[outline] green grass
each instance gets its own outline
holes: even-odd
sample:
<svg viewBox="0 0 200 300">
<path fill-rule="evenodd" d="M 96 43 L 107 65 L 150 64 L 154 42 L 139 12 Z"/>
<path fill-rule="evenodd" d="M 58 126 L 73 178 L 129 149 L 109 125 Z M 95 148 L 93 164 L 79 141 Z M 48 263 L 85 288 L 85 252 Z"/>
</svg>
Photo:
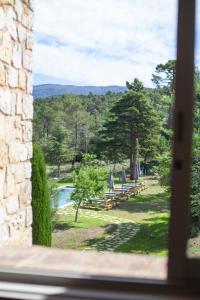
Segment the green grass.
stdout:
<svg viewBox="0 0 200 300">
<path fill-rule="evenodd" d="M 70 218 L 67 218 L 66 215 L 61 215 L 59 218 L 53 233 L 52 243 L 53 247 L 65 249 L 83 249 L 86 245 L 85 240 L 93 240 L 100 237 L 104 236 L 104 228 L 109 224 L 104 221 L 99 219 L 87 218 L 79 216 L 77 224 L 74 221 L 74 217 L 70 215 Z"/>
<path fill-rule="evenodd" d="M 122 245 L 116 249 L 116 252 L 120 252 L 140 254 L 167 255 L 167 239 L 168 219 L 168 214 L 160 214 L 160 216 L 155 217 L 146 219 L 142 222 L 137 224 L 141 226 L 136 235 L 125 244 Z"/>
<path fill-rule="evenodd" d="M 79 215 L 78 220 L 78 222 L 74 222 L 74 216 L 70 215 L 69 217 L 65 215 L 61 215 L 58 219 L 58 223 L 56 226 L 57 229 L 67 229 L 74 228 L 78 229 L 83 228 L 92 228 L 106 225 L 109 223 L 103 220 L 93 218 L 83 217 Z"/>
<path fill-rule="evenodd" d="M 117 208 L 112 210 L 106 211 L 103 213 L 108 215 L 123 218 L 134 222 L 139 225 L 139 230 L 134 237 L 127 242 L 117 248 L 115 252 L 137 253 L 155 255 L 167 255 L 167 243 L 168 221 L 169 217 L 168 208 L 168 193 L 159 185 L 155 179 L 150 177 L 148 178 L 142 178 L 146 180 L 145 184 L 147 188 L 140 194 L 132 197 L 127 201 L 121 202 Z M 56 229 L 53 235 L 53 243 L 55 247 L 67 249 L 82 249 L 98 241 L 103 240 L 111 234 L 112 230 L 116 229 L 115 225 L 97 218 L 97 219 L 80 216 L 77 223 L 74 223 L 74 217 L 70 215 L 70 218 L 65 215 L 60 215 L 57 224 Z M 64 178 L 58 181 L 58 185 L 70 185 L 70 179 Z"/>
<path fill-rule="evenodd" d="M 130 197 L 128 201 L 121 202 L 117 209 L 106 212 L 110 215 L 127 218 L 136 222 L 143 220 L 147 217 L 156 216 L 157 214 L 164 213 L 168 212 L 168 193 L 153 179 L 148 178 L 145 184 L 147 188 L 141 194 L 134 196 Z"/>
</svg>

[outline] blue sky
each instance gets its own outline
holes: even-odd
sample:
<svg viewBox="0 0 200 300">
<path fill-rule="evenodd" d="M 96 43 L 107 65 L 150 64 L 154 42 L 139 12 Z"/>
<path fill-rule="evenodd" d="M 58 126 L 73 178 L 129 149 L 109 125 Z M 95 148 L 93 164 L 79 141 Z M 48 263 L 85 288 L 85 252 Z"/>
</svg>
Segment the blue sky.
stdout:
<svg viewBox="0 0 200 300">
<path fill-rule="evenodd" d="M 156 65 L 175 58 L 177 2 L 176 0 L 56 0 L 35 0 L 35 26 L 34 67 L 34 84 L 53 83 L 84 85 L 125 85 L 126 80 L 132 81 L 136 77 L 143 81 L 146 86 L 152 86 L 151 79 L 151 75 L 154 71 Z"/>
</svg>

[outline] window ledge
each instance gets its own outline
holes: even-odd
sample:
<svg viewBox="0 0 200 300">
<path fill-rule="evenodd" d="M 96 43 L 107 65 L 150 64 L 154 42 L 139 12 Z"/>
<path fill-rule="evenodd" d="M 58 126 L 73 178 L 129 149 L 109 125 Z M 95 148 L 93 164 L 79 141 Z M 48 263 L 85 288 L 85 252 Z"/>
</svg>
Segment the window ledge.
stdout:
<svg viewBox="0 0 200 300">
<path fill-rule="evenodd" d="M 14 268 L 16 272 L 24 269 L 51 272 L 65 272 L 84 275 L 105 276 L 133 277 L 147 279 L 154 279 L 165 280 L 167 275 L 167 257 L 160 257 L 144 255 L 112 253 L 106 252 L 82 251 L 68 250 L 64 250 L 40 247 L 33 246 L 29 248 L 11 247 L 2 247 L 0 250 L 0 268 L 3 269 L 7 268 L 9 269 Z"/>
</svg>

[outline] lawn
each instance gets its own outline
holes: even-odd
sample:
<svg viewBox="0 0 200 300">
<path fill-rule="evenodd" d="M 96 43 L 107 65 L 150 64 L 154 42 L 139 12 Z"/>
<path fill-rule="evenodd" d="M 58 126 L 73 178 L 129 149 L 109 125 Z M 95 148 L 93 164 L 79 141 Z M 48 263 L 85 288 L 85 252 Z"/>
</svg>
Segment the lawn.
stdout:
<svg viewBox="0 0 200 300">
<path fill-rule="evenodd" d="M 68 249 L 94 249 L 100 251 L 105 251 L 103 250 L 118 252 L 137 253 L 157 255 L 167 255 L 167 238 L 168 220 L 169 216 L 168 211 L 168 193 L 160 186 L 155 178 L 146 177 L 142 179 L 145 180 L 146 189 L 136 196 L 131 197 L 128 201 L 121 202 L 117 208 L 109 211 L 94 211 L 81 209 L 78 222 L 74 224 L 74 212 L 72 206 L 66 208 L 60 211 L 57 224 L 53 234 L 53 247 Z M 69 185 L 69 181 L 65 184 Z"/>
</svg>

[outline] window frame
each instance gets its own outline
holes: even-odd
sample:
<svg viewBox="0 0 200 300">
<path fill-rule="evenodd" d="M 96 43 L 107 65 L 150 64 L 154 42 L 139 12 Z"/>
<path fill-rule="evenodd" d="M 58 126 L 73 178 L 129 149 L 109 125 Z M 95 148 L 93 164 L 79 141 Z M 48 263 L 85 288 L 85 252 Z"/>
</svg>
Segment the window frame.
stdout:
<svg viewBox="0 0 200 300">
<path fill-rule="evenodd" d="M 172 166 L 170 213 L 169 238 L 169 248 L 168 279 L 182 279 L 192 277 L 194 260 L 186 257 L 189 226 L 190 191 L 191 165 L 192 152 L 191 154 L 192 145 L 193 121 L 194 87 L 194 57 L 195 35 L 195 16 L 196 0 L 179 0 L 178 19 L 177 50 L 176 79 L 176 91 L 174 117 L 173 159 Z"/>
<path fill-rule="evenodd" d="M 172 185 L 172 191 L 170 207 L 169 243 L 168 270 L 168 276 L 167 280 L 144 280 L 136 278 L 128 278 L 100 276 L 84 276 L 72 274 L 60 274 L 40 272 L 34 272 L 25 270 L 20 272 L 7 269 L 0 270 L 0 281 L 16 282 L 21 283 L 33 283 L 37 285 L 44 284 L 92 290 L 101 290 L 113 292 L 118 290 L 126 292 L 134 293 L 143 291 L 145 293 L 168 294 L 173 292 L 181 292 L 184 286 L 191 293 L 196 290 L 200 295 L 200 290 L 198 286 L 185 284 L 185 279 L 190 278 L 200 278 L 200 260 L 187 258 L 186 253 L 189 223 L 189 205 L 190 183 L 191 150 L 192 142 L 192 127 L 193 93 L 194 52 L 195 12 L 195 0 L 178 0 L 178 25 L 177 48 L 176 85 L 174 120 L 175 128 L 173 143 Z"/>
</svg>

